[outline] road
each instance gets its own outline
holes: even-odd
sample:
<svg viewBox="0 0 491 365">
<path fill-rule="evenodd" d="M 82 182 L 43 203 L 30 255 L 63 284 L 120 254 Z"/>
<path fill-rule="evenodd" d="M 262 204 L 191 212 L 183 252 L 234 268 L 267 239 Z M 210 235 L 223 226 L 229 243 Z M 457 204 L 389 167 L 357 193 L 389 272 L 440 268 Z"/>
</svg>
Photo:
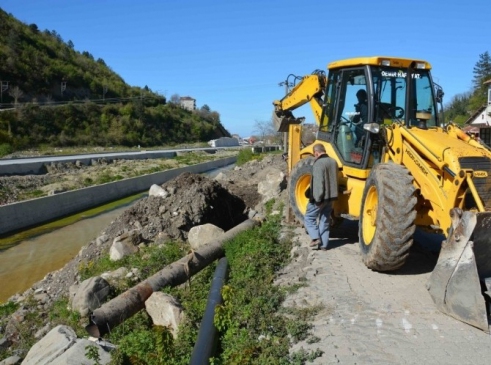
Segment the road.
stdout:
<svg viewBox="0 0 491 365">
<path fill-rule="evenodd" d="M 43 169 L 45 164 L 61 162 L 65 163 L 70 162 L 79 162 L 86 165 L 91 163 L 91 161 L 104 158 L 109 159 L 146 159 L 169 158 L 175 157 L 178 152 L 201 151 L 205 151 L 209 153 L 214 153 L 218 150 L 234 149 L 241 148 L 252 148 L 254 152 L 279 150 L 279 146 L 266 146 L 262 147 L 254 146 L 234 146 L 232 147 L 220 147 L 212 148 L 208 147 L 202 148 L 192 148 L 170 149 L 156 150 L 148 151 L 144 150 L 136 152 L 124 152 L 104 153 L 58 156 L 33 157 L 8 159 L 0 159 L 0 176 L 34 174 L 44 173 Z"/>
<path fill-rule="evenodd" d="M 357 222 L 344 222 L 340 229 L 331 232 L 330 250 L 326 251 L 315 251 L 308 247 L 310 240 L 303 228 L 296 228 L 295 237 L 297 258 L 283 272 L 277 283 L 304 282 L 308 285 L 286 299 L 285 306 L 308 307 L 319 305 L 323 308 L 312 322 L 312 334 L 320 339 L 310 344 L 305 341 L 295 344 L 291 350 L 296 351 L 300 349 L 325 351 L 323 355 L 315 360 L 312 364 L 459 364 L 489 364 L 491 356 L 491 338 L 488 334 L 445 315 L 437 310 L 425 286 L 437 259 L 437 253 L 421 247 L 419 243 L 433 239 L 424 234 L 418 234 L 406 264 L 402 269 L 392 273 L 377 273 L 366 268 L 361 260 L 357 240 Z"/>
<path fill-rule="evenodd" d="M 86 159 L 113 158 L 124 158 L 121 156 L 130 156 L 136 158 L 143 154 L 152 155 L 159 155 L 162 153 L 173 153 L 185 151 L 214 151 L 218 148 L 208 148 L 176 149 L 154 150 L 148 151 L 144 150 L 133 152 L 123 152 L 101 153 L 91 154 L 69 155 L 34 157 L 7 159 L 0 159 L 0 166 L 4 166 L 14 164 L 20 164 L 38 162 L 48 163 L 53 162 L 63 162 L 75 160 Z"/>
</svg>

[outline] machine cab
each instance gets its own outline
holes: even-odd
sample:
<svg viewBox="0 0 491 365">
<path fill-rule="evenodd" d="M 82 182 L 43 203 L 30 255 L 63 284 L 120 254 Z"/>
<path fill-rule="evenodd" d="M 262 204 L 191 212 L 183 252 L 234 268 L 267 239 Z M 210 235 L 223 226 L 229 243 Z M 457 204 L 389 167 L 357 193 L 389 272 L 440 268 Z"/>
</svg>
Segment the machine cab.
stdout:
<svg viewBox="0 0 491 365">
<path fill-rule="evenodd" d="M 400 123 L 409 127 L 426 128 L 438 126 L 438 119 L 435 96 L 436 90 L 431 79 L 429 63 L 404 59 L 371 57 L 330 63 L 327 87 L 325 95 L 325 107 L 319 128 L 321 132 L 327 132 L 339 156 L 346 165 L 366 169 L 381 161 L 381 145 L 379 134 L 369 132 L 365 127 L 372 123 L 376 123 L 380 126 L 389 126 L 393 123 Z"/>
</svg>

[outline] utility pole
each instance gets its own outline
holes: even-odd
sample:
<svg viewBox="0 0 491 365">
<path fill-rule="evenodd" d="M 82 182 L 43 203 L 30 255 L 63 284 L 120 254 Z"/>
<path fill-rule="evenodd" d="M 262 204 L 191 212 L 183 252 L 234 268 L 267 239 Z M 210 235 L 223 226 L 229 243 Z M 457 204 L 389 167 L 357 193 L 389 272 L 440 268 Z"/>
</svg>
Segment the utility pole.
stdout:
<svg viewBox="0 0 491 365">
<path fill-rule="evenodd" d="M 0 81 L 0 104 L 3 104 L 3 92 L 8 90 L 9 86 L 8 85 L 9 82 L 7 81 Z"/>
<path fill-rule="evenodd" d="M 279 83 L 278 85 L 281 86 L 285 86 L 285 96 L 288 95 L 289 91 L 289 88 L 294 86 L 293 83 L 289 82 L 288 80 L 290 76 L 293 76 L 290 74 L 285 81 Z M 286 153 L 288 152 L 288 132 L 284 132 L 283 136 L 284 140 L 284 144 L 283 148 L 285 154 Z"/>
<path fill-rule="evenodd" d="M 108 90 L 108 89 L 107 85 L 103 85 L 103 101 L 105 100 L 105 96 Z"/>
<path fill-rule="evenodd" d="M 62 81 L 61 84 L 61 95 L 63 98 L 63 94 L 66 89 L 66 85 L 67 83 L 66 81 Z"/>
</svg>

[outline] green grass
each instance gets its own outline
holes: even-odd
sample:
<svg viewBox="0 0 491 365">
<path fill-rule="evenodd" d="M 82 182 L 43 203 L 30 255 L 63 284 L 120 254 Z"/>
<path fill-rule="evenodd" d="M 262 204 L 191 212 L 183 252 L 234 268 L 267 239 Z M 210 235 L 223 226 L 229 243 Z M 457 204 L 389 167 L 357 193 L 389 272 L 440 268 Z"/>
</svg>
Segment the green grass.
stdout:
<svg viewBox="0 0 491 365">
<path fill-rule="evenodd" d="M 82 280 L 99 275 L 107 271 L 111 271 L 121 267 L 136 268 L 140 271 L 143 277 L 147 277 L 152 275 L 162 269 L 167 265 L 181 258 L 186 255 L 188 247 L 178 242 L 169 242 L 160 247 L 157 245 L 150 246 L 143 248 L 136 254 L 127 256 L 120 260 L 116 261 L 111 261 L 108 253 L 96 261 L 92 261 L 80 265 L 79 270 Z"/>
<path fill-rule="evenodd" d="M 263 154 L 254 154 L 251 149 L 241 149 L 238 154 L 237 159 L 237 163 L 236 161 L 237 166 L 240 166 L 250 161 L 255 159 L 259 160 L 263 158 Z"/>
<path fill-rule="evenodd" d="M 11 315 L 13 313 L 18 309 L 19 305 L 15 303 L 11 302 L 7 302 L 7 303 L 0 305 L 0 317 Z"/>
<path fill-rule="evenodd" d="M 0 146 L 0 158 L 4 156 L 9 155 L 11 152 L 12 154 L 13 149 L 11 145 L 7 143 L 1 143 Z"/>
</svg>

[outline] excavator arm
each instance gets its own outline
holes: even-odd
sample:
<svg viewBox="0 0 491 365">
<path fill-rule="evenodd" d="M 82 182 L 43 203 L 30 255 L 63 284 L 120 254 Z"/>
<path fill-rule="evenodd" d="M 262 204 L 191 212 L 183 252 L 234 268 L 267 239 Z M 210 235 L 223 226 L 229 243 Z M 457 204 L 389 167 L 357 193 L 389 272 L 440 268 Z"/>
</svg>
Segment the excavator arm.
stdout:
<svg viewBox="0 0 491 365">
<path fill-rule="evenodd" d="M 284 98 L 273 102 L 274 107 L 273 118 L 275 126 L 278 132 L 288 132 L 291 124 L 299 124 L 305 119 L 293 117 L 292 111 L 308 103 L 310 103 L 317 124 L 319 124 L 321 116 L 323 103 L 322 99 L 327 80 L 325 72 L 320 70 L 316 70 L 310 75 L 301 78 L 300 82 L 294 86 Z"/>
</svg>

